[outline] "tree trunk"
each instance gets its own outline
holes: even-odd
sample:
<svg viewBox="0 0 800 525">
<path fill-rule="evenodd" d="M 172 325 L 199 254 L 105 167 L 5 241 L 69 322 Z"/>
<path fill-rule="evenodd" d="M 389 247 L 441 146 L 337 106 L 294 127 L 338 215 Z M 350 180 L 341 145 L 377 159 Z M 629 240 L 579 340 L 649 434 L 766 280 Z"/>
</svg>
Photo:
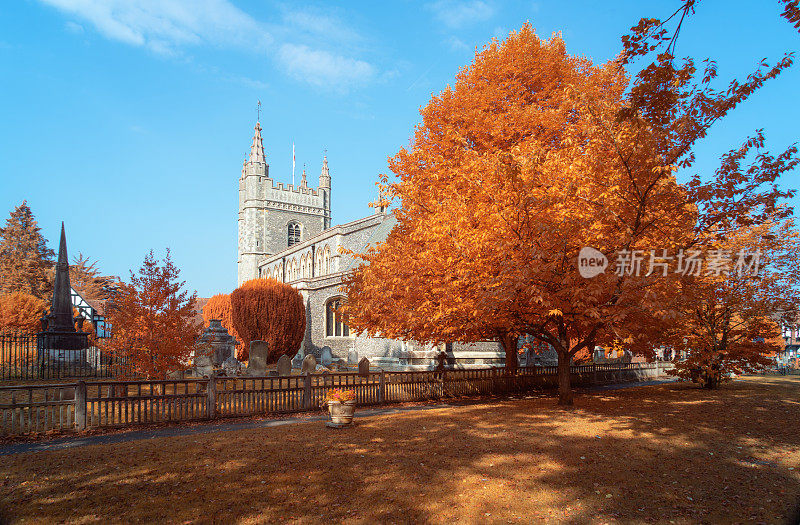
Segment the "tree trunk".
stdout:
<svg viewBox="0 0 800 525">
<path fill-rule="evenodd" d="M 571 389 L 570 364 L 570 357 L 568 352 L 558 351 L 558 366 L 557 370 L 558 384 L 558 390 L 559 394 L 558 405 L 569 406 L 573 405 L 573 393 Z"/>
<path fill-rule="evenodd" d="M 500 339 L 501 344 L 505 351 L 505 373 L 511 375 L 515 375 L 518 368 L 518 361 L 517 344 L 518 338 L 505 333 Z"/>
</svg>

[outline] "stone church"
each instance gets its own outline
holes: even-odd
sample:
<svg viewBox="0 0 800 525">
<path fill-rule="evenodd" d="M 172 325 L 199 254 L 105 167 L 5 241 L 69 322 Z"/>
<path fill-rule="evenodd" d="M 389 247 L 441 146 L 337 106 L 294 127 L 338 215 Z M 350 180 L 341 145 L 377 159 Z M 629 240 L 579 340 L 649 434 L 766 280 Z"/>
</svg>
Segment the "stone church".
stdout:
<svg viewBox="0 0 800 525">
<path fill-rule="evenodd" d="M 366 356 L 372 365 L 387 369 L 433 369 L 438 348 L 396 340 L 363 337 L 351 332 L 346 321 L 335 310 L 346 298 L 340 288 L 343 276 L 356 264 L 352 257 L 340 253 L 339 247 L 362 253 L 367 245 L 385 240 L 395 223 L 394 215 L 383 210 L 342 225 L 331 226 L 332 177 L 327 158 L 323 157 L 317 188 L 309 186 L 304 168 L 299 186 L 281 183 L 271 177 L 261 135 L 261 125 L 256 123 L 248 158 L 243 164 L 239 185 L 238 241 L 238 285 L 255 278 L 272 278 L 292 285 L 301 293 L 306 305 L 306 332 L 299 355 L 314 354 L 325 361 L 329 354 L 333 359 L 353 363 Z M 447 345 L 448 364 L 458 368 L 500 366 L 504 363 L 504 353 L 497 342 L 484 343 Z"/>
</svg>

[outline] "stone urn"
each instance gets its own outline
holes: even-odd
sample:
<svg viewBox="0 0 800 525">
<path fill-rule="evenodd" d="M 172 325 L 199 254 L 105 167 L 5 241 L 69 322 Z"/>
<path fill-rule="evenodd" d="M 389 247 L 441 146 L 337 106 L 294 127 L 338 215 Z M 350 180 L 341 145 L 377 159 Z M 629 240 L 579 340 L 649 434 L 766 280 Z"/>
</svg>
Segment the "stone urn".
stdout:
<svg viewBox="0 0 800 525">
<path fill-rule="evenodd" d="M 356 404 L 354 400 L 346 401 L 341 401 L 329 400 L 327 403 L 332 425 L 343 426 L 351 424 L 353 419 Z"/>
</svg>

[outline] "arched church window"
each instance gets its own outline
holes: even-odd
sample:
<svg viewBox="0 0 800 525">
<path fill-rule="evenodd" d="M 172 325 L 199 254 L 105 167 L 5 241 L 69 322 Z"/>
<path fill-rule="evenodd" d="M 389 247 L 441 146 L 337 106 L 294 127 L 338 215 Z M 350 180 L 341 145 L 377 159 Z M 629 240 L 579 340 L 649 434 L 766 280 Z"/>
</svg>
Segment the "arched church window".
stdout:
<svg viewBox="0 0 800 525">
<path fill-rule="evenodd" d="M 326 274 L 330 273 L 331 269 L 330 264 L 331 264 L 330 257 L 330 251 L 329 246 L 326 246 L 324 252 L 323 259 L 323 263 L 324 273 Z"/>
<path fill-rule="evenodd" d="M 301 229 L 300 224 L 291 221 L 288 225 L 288 246 L 291 246 L 300 242 L 301 238 Z"/>
<path fill-rule="evenodd" d="M 340 311 L 343 304 L 343 298 L 338 297 L 327 300 L 326 307 L 326 336 L 330 337 L 335 336 L 349 337 L 349 330 L 347 316 Z"/>
</svg>

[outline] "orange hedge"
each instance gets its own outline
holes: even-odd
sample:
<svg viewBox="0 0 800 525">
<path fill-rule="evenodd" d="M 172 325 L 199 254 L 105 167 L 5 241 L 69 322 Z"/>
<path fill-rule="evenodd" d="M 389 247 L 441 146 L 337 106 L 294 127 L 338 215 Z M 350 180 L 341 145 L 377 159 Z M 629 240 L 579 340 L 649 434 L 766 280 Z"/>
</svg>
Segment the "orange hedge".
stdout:
<svg viewBox="0 0 800 525">
<path fill-rule="evenodd" d="M 294 356 L 300 348 L 305 330 L 306 322 L 304 302 L 299 292 L 289 285 L 270 279 L 255 279 L 246 282 L 230 294 L 233 325 L 241 341 L 240 360 L 247 360 L 250 342 L 256 340 L 265 340 L 269 345 L 268 362 L 275 363 L 281 355 Z"/>
</svg>

